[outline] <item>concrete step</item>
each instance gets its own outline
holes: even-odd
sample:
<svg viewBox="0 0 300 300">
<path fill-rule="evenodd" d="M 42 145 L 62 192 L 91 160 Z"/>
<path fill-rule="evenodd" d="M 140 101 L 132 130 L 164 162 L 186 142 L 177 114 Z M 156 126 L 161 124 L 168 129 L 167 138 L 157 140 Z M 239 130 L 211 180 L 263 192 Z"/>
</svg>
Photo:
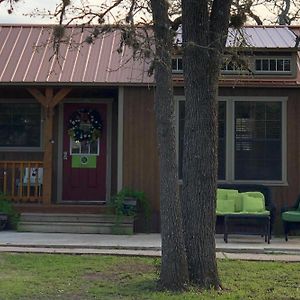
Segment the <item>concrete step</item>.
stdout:
<svg viewBox="0 0 300 300">
<path fill-rule="evenodd" d="M 74 223 L 115 223 L 116 219 L 116 215 L 102 214 L 76 214 L 56 213 L 22 213 L 20 220 L 22 222 L 60 222 L 69 223 L 67 222 Z M 125 216 L 121 217 L 122 223 L 132 223 L 132 218 Z"/>
<path fill-rule="evenodd" d="M 31 213 L 22 213 L 20 219 L 18 226 L 18 231 L 25 232 L 42 232 L 65 233 L 88 233 L 111 234 L 133 234 L 133 218 L 124 216 L 119 219 L 117 219 L 115 215 L 95 214 L 65 214 Z"/>
</svg>

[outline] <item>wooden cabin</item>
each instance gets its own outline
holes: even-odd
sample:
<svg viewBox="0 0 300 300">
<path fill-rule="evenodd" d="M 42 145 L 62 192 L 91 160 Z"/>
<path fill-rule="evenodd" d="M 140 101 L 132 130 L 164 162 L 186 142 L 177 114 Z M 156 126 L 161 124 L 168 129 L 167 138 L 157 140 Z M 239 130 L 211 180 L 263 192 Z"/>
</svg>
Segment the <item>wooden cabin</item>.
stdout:
<svg viewBox="0 0 300 300">
<path fill-rule="evenodd" d="M 152 206 L 151 230 L 159 232 L 159 166 L 153 106 L 155 82 L 147 73 L 149 65 L 145 62 L 131 59 L 130 49 L 126 49 L 120 54 L 116 51 L 119 46 L 119 32 L 114 32 L 103 35 L 92 44 L 82 43 L 87 32 L 72 26 L 68 31 L 72 44 L 62 44 L 58 59 L 53 58 L 53 49 L 47 45 L 51 40 L 51 27 L 42 25 L 1 25 L 0 31 L 0 189 L 21 213 L 68 214 L 102 214 L 107 212 L 107 203 L 111 197 L 124 187 L 144 191 Z M 267 184 L 271 189 L 278 212 L 283 205 L 291 203 L 300 192 L 300 125 L 299 60 L 297 44 L 298 28 L 278 26 L 274 27 L 249 26 L 243 29 L 247 43 L 241 48 L 241 41 L 238 33 L 230 32 L 227 42 L 228 51 L 220 74 L 219 103 L 219 163 L 218 178 L 220 182 Z M 179 178 L 181 178 L 184 117 L 184 88 L 182 74 L 182 61 L 180 56 L 174 56 L 173 62 L 174 94 L 178 148 Z M 243 60 L 242 64 L 231 59 L 233 49 Z"/>
</svg>

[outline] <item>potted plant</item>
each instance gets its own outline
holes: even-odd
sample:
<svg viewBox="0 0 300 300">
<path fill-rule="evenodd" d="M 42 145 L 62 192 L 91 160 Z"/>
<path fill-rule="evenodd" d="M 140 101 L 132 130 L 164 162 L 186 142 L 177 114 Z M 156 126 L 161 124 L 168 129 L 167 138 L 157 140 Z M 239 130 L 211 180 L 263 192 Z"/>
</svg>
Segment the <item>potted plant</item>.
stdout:
<svg viewBox="0 0 300 300">
<path fill-rule="evenodd" d="M 133 221 L 137 214 L 141 212 L 144 214 L 147 224 L 149 220 L 151 212 L 149 203 L 145 196 L 145 192 L 138 191 L 128 188 L 124 188 L 114 196 L 111 200 L 110 205 L 114 210 L 116 217 L 116 228 L 117 226 L 120 230 L 122 221 L 131 218 L 132 220 L 132 224 L 133 226 Z M 133 234 L 133 227 L 132 232 Z"/>
<path fill-rule="evenodd" d="M 11 201 L 7 200 L 4 194 L 0 193 L 0 230 L 5 229 L 3 228 L 13 229 L 17 229 L 17 227 L 19 220 L 19 215 L 15 210 L 13 206 Z"/>
</svg>

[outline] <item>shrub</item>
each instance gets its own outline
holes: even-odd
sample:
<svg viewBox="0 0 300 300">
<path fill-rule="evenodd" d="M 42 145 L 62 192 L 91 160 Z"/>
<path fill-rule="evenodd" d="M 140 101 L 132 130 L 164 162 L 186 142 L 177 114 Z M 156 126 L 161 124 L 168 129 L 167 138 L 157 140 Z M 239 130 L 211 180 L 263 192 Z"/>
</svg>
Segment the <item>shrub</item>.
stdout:
<svg viewBox="0 0 300 300">
<path fill-rule="evenodd" d="M 6 226 L 7 229 L 17 229 L 17 227 L 19 220 L 19 215 L 14 208 L 11 201 L 7 200 L 5 196 L 6 195 L 0 194 L 0 211 L 8 216 L 8 222 Z"/>
</svg>

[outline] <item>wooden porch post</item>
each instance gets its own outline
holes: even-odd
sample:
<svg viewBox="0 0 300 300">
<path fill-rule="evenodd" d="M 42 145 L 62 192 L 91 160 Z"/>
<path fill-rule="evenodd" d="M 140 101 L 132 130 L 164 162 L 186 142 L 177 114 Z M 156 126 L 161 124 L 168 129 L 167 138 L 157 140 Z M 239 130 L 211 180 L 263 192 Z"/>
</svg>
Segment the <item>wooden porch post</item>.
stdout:
<svg viewBox="0 0 300 300">
<path fill-rule="evenodd" d="M 52 179 L 53 153 L 53 126 L 54 108 L 58 103 L 64 99 L 67 94 L 71 91 L 71 88 L 62 88 L 58 93 L 54 94 L 53 88 L 46 88 L 44 95 L 41 91 L 35 88 L 29 88 L 28 91 L 32 94 L 35 99 L 41 103 L 43 107 L 45 112 L 44 131 L 44 147 L 43 166 L 44 170 L 43 177 L 43 204 L 51 204 L 52 192 Z"/>
</svg>

